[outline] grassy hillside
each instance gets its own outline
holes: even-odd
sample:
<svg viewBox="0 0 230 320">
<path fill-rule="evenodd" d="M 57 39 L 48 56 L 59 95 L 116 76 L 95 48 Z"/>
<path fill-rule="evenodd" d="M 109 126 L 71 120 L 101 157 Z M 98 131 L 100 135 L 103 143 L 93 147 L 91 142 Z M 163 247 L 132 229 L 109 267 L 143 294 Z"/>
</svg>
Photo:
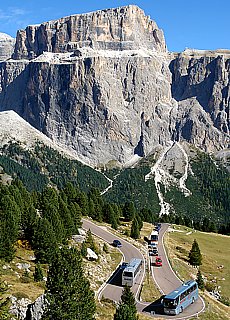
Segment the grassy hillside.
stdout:
<svg viewBox="0 0 230 320">
<path fill-rule="evenodd" d="M 210 290 L 216 287 L 221 291 L 221 295 L 230 301 L 230 293 L 229 289 L 230 285 L 230 237 L 228 236 L 220 235 L 212 233 L 207 233 L 196 231 L 186 227 L 174 225 L 172 230 L 174 231 L 168 233 L 165 237 L 165 242 L 169 256 L 170 263 L 171 263 L 174 270 L 182 280 L 193 278 L 196 278 L 197 269 L 188 264 L 188 255 L 193 243 L 194 239 L 196 239 L 199 245 L 203 258 L 202 266 L 200 268 L 202 274 L 203 274 L 207 288 Z M 204 315 L 200 316 L 201 319 L 229 319 L 230 313 L 230 308 L 221 303 L 210 298 L 206 293 L 204 297 L 208 307 Z"/>
</svg>

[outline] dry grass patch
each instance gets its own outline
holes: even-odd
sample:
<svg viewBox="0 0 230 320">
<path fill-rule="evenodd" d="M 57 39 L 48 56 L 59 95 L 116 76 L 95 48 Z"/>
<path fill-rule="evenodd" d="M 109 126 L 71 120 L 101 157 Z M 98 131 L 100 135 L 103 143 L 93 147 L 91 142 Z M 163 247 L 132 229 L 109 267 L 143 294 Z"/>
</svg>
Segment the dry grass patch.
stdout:
<svg viewBox="0 0 230 320">
<path fill-rule="evenodd" d="M 96 319 L 99 320 L 113 320 L 116 309 L 115 305 L 111 300 L 107 299 L 101 299 L 101 302 L 97 301 Z"/>
<path fill-rule="evenodd" d="M 230 297 L 230 289 L 229 291 L 230 283 L 230 237 L 213 233 L 206 233 L 198 231 L 194 232 L 194 230 L 188 228 L 180 227 L 183 232 L 171 232 L 166 235 L 165 240 L 168 250 L 170 261 L 181 277 L 185 279 L 196 275 L 197 269 L 192 267 L 186 262 L 188 258 L 188 254 L 192 246 L 194 239 L 196 239 L 199 245 L 203 258 L 201 269 L 201 272 L 210 280 L 215 278 L 218 286 L 221 286 L 221 291 L 224 296 Z M 174 227 L 178 229 L 178 226 Z"/>
<path fill-rule="evenodd" d="M 152 276 L 151 271 L 147 268 L 141 292 L 141 300 L 145 302 L 152 302 L 156 300 L 162 296 L 157 288 Z"/>
<path fill-rule="evenodd" d="M 206 308 L 204 312 L 199 315 L 199 319 L 204 320 L 226 320 L 230 319 L 230 308 L 217 301 L 212 298 L 206 293 L 201 293 L 201 294 L 205 301 Z"/>
<path fill-rule="evenodd" d="M 33 277 L 33 273 L 35 269 L 35 264 L 33 260 L 34 253 L 32 252 L 34 251 L 19 247 L 16 247 L 16 253 L 15 257 L 12 262 L 8 263 L 1 261 L 0 264 L 0 269 L 1 281 L 6 284 L 7 289 L 2 295 L 3 300 L 12 295 L 18 297 L 24 297 L 29 299 L 33 301 L 40 295 L 44 292 L 44 283 L 42 282 L 38 283 L 34 282 Z M 18 263 L 25 263 L 31 266 L 29 268 L 30 271 L 25 278 L 25 270 L 19 269 L 17 266 Z"/>
<path fill-rule="evenodd" d="M 174 226 L 175 230 L 178 229 L 178 231 L 167 233 L 164 239 L 170 262 L 173 268 L 180 278 L 184 280 L 191 278 L 196 278 L 197 269 L 188 264 L 188 254 L 191 248 L 194 239 L 196 239 L 199 245 L 203 258 L 203 263 L 201 267 L 201 271 L 209 280 L 216 278 L 217 280 L 217 285 L 221 285 L 221 290 L 223 295 L 228 297 L 230 296 L 230 292 L 229 288 L 230 284 L 230 237 L 217 234 L 200 232 L 184 227 L 178 226 Z M 206 320 L 225 320 L 230 319 L 230 307 L 228 307 L 211 297 L 207 292 L 203 293 L 201 292 L 206 304 L 205 312 L 199 315 L 199 319 Z M 220 266 L 224 266 L 221 269 Z M 224 278 L 226 280 L 220 280 Z"/>
</svg>

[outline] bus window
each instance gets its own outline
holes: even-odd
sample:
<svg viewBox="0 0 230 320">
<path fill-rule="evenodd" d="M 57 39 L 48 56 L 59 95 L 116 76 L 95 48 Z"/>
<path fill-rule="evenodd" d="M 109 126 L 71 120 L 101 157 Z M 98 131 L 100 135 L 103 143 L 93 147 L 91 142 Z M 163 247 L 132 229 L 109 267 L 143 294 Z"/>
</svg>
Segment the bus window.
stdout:
<svg viewBox="0 0 230 320">
<path fill-rule="evenodd" d="M 123 273 L 124 277 L 132 277 L 133 276 L 132 272 L 130 272 L 124 271 Z"/>
<path fill-rule="evenodd" d="M 178 304 L 179 298 L 175 299 L 164 299 L 164 302 L 163 303 L 165 308 L 176 308 L 176 307 Z"/>
</svg>

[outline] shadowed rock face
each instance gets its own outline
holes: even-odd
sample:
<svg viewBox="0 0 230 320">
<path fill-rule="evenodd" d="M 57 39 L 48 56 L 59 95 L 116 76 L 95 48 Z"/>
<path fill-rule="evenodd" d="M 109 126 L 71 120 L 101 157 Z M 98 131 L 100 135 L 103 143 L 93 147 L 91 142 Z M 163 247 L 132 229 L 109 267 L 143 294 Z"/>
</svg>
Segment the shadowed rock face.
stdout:
<svg viewBox="0 0 230 320">
<path fill-rule="evenodd" d="M 136 154 L 143 157 L 154 151 L 156 147 L 167 145 L 169 141 L 178 141 L 185 140 L 209 153 L 229 147 L 229 67 L 228 52 L 217 52 L 170 54 L 166 51 L 163 35 L 154 22 L 144 15 L 143 11 L 134 5 L 115 9 L 110 9 L 82 15 L 73 16 L 45 23 L 39 26 L 30 26 L 26 30 L 18 32 L 14 55 L 15 60 L 8 61 L 0 64 L 0 110 L 14 110 L 35 127 L 50 137 L 56 142 L 63 144 L 77 153 L 80 159 L 93 165 L 115 160 L 120 163 L 125 163 Z"/>
<path fill-rule="evenodd" d="M 77 48 L 86 47 L 90 47 L 96 49 L 121 50 L 136 49 L 143 47 L 160 51 L 165 51 L 165 43 L 163 33 L 157 26 L 155 22 L 146 17 L 141 9 L 136 6 L 128 6 L 126 7 L 98 11 L 86 14 L 74 15 L 57 20 L 44 23 L 34 26 L 29 26 L 24 30 L 19 30 L 17 36 L 15 50 L 13 55 L 13 59 L 32 58 L 39 56 L 43 51 L 54 52 L 67 52 Z"/>
<path fill-rule="evenodd" d="M 172 81 L 172 95 L 180 104 L 191 99 L 196 99 L 197 102 L 210 117 L 215 127 L 221 131 L 229 135 L 230 131 L 230 85 L 229 87 L 230 79 L 230 49 L 229 51 L 209 52 L 203 54 L 205 55 L 201 57 L 201 53 L 195 51 L 191 54 L 184 53 L 180 54 L 171 62 L 170 67 L 173 76 Z"/>
</svg>

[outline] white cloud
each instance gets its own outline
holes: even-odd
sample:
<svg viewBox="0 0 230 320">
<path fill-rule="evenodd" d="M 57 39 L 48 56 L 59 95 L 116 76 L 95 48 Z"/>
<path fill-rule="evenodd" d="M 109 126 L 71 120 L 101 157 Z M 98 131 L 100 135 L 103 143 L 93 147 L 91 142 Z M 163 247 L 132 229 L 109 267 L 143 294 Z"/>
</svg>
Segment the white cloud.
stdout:
<svg viewBox="0 0 230 320">
<path fill-rule="evenodd" d="M 20 8 L 13 7 L 6 8 L 8 9 L 4 11 L 0 9 L 0 21 L 5 22 L 13 22 L 17 20 L 19 17 L 21 20 L 22 16 L 24 16 L 28 14 L 29 13 L 25 10 Z"/>
<path fill-rule="evenodd" d="M 12 24 L 16 25 L 18 29 L 19 28 L 22 28 L 26 26 L 25 24 L 26 16 L 27 16 L 29 12 L 21 8 L 13 7 L 9 7 L 5 10 L 0 9 L 0 23 L 3 27 L 4 25 L 6 26 Z"/>
</svg>

